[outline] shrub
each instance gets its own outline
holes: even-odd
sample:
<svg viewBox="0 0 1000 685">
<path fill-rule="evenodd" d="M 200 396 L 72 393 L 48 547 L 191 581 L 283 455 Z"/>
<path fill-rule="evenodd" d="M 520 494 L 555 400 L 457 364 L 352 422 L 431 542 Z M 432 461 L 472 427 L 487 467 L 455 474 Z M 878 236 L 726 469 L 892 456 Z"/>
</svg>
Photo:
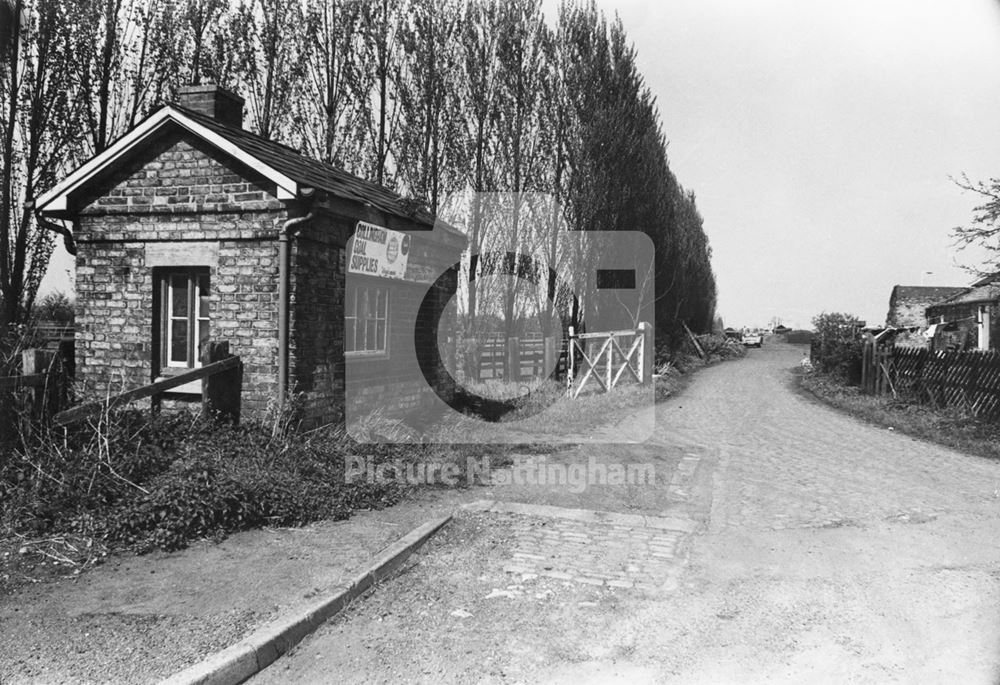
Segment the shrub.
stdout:
<svg viewBox="0 0 1000 685">
<path fill-rule="evenodd" d="M 74 322 L 74 304 L 72 299 L 64 293 L 56 291 L 46 295 L 36 302 L 32 310 L 32 317 L 35 321 L 69 325 Z"/>
<path fill-rule="evenodd" d="M 746 349 L 740 342 L 729 339 L 724 334 L 713 334 L 711 335 L 700 336 L 699 341 L 706 356 L 706 361 L 709 362 L 716 360 L 727 360 L 737 358 L 741 358 L 746 356 Z"/>
<path fill-rule="evenodd" d="M 48 437 L 9 451 L 0 461 L 0 522 L 6 530 L 35 535 L 69 532 L 105 540 L 113 547 L 147 551 L 155 548 L 170 550 L 182 548 L 191 540 L 266 525 L 299 525 L 327 517 L 344 518 L 357 508 L 379 508 L 397 502 L 404 490 L 399 483 L 346 483 L 344 474 L 346 454 L 363 454 L 374 460 L 401 458 L 402 448 L 390 445 L 364 449 L 336 430 L 308 435 L 275 435 L 263 425 L 223 428 L 204 420 L 181 415 L 147 417 L 136 411 L 105 414 L 94 426 L 77 426 L 62 439 Z"/>
</svg>

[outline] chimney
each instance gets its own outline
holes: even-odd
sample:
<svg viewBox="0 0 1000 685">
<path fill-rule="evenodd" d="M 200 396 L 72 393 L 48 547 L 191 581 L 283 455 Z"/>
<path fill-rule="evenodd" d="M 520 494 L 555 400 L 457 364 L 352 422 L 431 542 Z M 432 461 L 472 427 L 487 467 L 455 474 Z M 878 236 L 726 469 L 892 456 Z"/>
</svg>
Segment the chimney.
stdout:
<svg viewBox="0 0 1000 685">
<path fill-rule="evenodd" d="M 222 123 L 242 128 L 244 99 L 236 94 L 215 84 L 181 86 L 177 91 L 178 103 L 182 106 L 212 118 Z"/>
</svg>

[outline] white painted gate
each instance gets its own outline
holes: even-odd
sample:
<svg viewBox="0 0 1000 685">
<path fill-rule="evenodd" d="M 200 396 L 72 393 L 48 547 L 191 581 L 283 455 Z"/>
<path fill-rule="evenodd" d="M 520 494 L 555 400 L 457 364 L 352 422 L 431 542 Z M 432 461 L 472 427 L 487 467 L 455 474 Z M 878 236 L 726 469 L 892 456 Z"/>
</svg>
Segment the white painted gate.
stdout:
<svg viewBox="0 0 1000 685">
<path fill-rule="evenodd" d="M 646 330 L 648 324 L 640 323 L 637 329 L 576 334 L 572 326 L 569 330 L 569 352 L 568 356 L 569 372 L 567 376 L 567 394 L 574 398 L 580 394 L 590 381 L 596 382 L 604 392 L 608 392 L 629 376 L 639 384 L 643 383 L 645 358 Z"/>
</svg>

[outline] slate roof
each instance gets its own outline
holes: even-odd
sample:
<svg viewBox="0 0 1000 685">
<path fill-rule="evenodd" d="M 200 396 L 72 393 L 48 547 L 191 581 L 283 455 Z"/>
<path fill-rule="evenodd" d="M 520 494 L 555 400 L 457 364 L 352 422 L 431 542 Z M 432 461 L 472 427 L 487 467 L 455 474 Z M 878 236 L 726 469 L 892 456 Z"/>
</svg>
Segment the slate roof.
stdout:
<svg viewBox="0 0 1000 685">
<path fill-rule="evenodd" d="M 360 178 L 340 169 L 301 154 L 293 148 L 257 135 L 242 128 L 225 124 L 211 117 L 171 102 L 170 107 L 174 108 L 276 170 L 304 185 L 326 191 L 340 198 L 369 204 L 385 213 L 404 218 L 434 228 L 435 216 L 416 203 L 407 200 L 379 184 Z M 464 236 L 458 229 L 441 222 L 445 229 Z"/>
<path fill-rule="evenodd" d="M 929 308 L 937 308 L 989 302 L 995 302 L 1000 299 L 1000 283 L 988 283 L 990 284 L 977 285 L 964 289 L 960 292 L 942 301 L 933 304 Z"/>
<path fill-rule="evenodd" d="M 896 302 L 925 301 L 933 301 L 937 302 L 958 294 L 964 292 L 966 288 L 960 287 L 918 286 L 908 286 L 896 285 L 893 290 L 892 294 Z"/>
</svg>

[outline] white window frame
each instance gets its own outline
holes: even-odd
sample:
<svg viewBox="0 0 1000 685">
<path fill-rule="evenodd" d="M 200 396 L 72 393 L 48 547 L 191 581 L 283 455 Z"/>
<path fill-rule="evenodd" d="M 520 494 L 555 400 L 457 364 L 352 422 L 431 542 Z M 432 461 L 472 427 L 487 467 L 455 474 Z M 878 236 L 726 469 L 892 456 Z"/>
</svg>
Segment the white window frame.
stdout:
<svg viewBox="0 0 1000 685">
<path fill-rule="evenodd" d="M 161 319 L 160 332 L 160 363 L 161 371 L 172 370 L 186 370 L 201 367 L 201 363 L 199 346 L 203 325 L 210 324 L 211 316 L 202 316 L 200 307 L 201 295 L 201 280 L 210 278 L 208 271 L 204 269 L 191 268 L 189 269 L 166 269 L 158 275 L 160 292 Z M 181 318 L 174 316 L 173 280 L 178 277 L 186 278 L 188 291 L 186 320 L 188 326 L 186 360 L 172 360 L 172 345 L 174 320 Z M 207 291 L 211 292 L 210 280 Z"/>
<path fill-rule="evenodd" d="M 344 330 L 344 350 L 346 356 L 359 357 L 387 357 L 389 353 L 389 328 L 391 319 L 390 308 L 390 288 L 376 285 L 349 286 L 345 291 Z M 360 303 L 363 295 L 369 298 L 373 295 L 384 298 L 384 312 L 379 312 L 378 300 L 376 300 L 375 317 L 358 317 Z M 376 331 L 374 344 L 370 345 L 367 337 L 368 321 L 374 322 Z M 379 348 L 377 340 L 379 323 L 383 328 L 382 344 Z M 353 298 L 353 316 L 349 316 L 348 298 Z M 359 331 L 363 331 L 360 337 L 363 347 L 358 350 Z M 353 327 L 354 333 L 353 340 L 349 342 L 349 334 Z M 358 321 L 363 321 L 365 325 L 358 327 Z"/>
</svg>

